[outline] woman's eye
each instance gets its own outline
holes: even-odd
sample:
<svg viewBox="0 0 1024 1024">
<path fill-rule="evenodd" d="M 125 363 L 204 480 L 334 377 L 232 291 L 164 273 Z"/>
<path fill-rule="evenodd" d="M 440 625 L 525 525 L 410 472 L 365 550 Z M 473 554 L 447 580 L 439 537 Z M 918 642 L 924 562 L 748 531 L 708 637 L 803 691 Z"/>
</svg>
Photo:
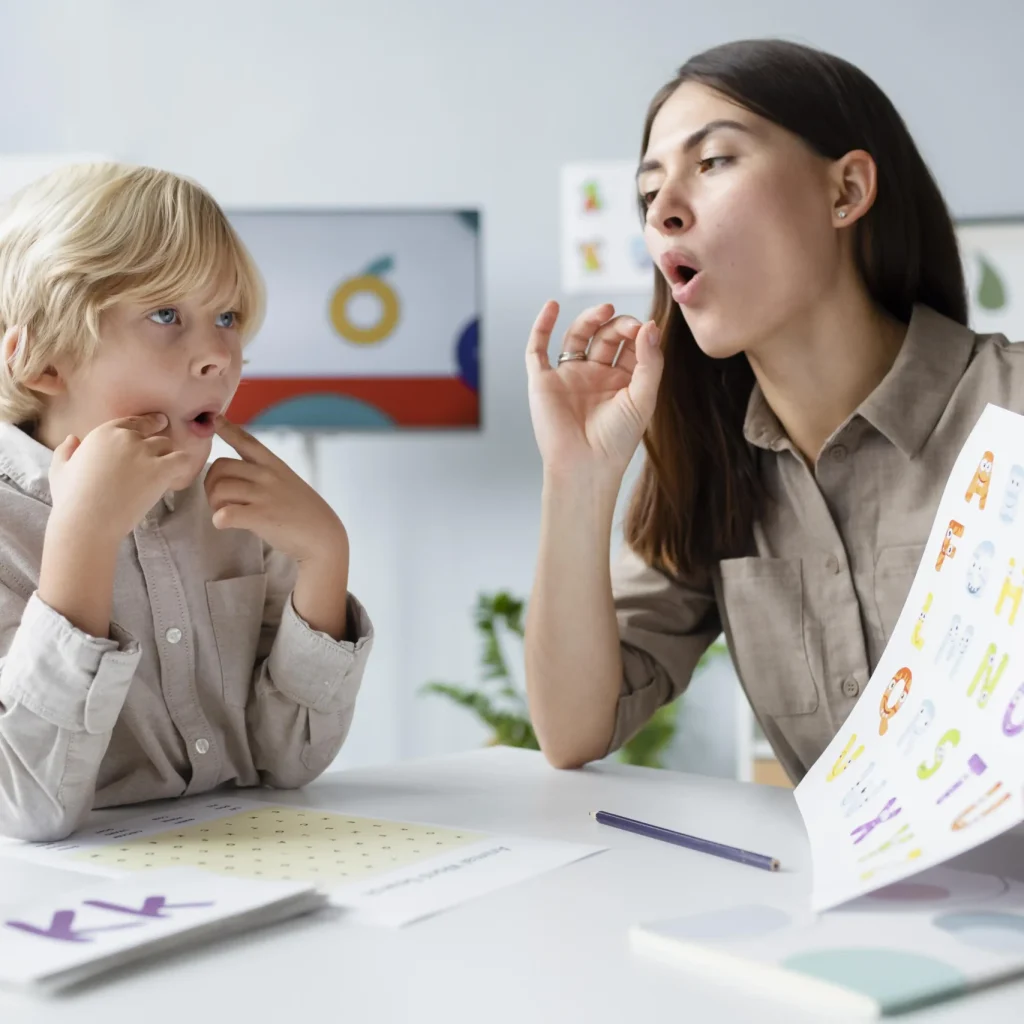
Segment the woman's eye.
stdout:
<svg viewBox="0 0 1024 1024">
<path fill-rule="evenodd" d="M 180 318 L 176 309 L 169 307 L 159 309 L 149 314 L 148 318 L 154 322 L 163 325 L 172 325 L 180 322 Z"/>
<path fill-rule="evenodd" d="M 698 162 L 698 167 L 702 173 L 709 170 L 713 170 L 728 165 L 734 159 L 730 156 L 714 156 L 701 159 Z"/>
<path fill-rule="evenodd" d="M 236 327 L 238 320 L 238 314 L 233 311 L 222 313 L 217 317 L 216 324 L 218 327 L 229 328 Z"/>
<path fill-rule="evenodd" d="M 641 201 L 644 207 L 647 208 L 651 206 L 658 194 L 656 190 L 641 193 Z"/>
</svg>

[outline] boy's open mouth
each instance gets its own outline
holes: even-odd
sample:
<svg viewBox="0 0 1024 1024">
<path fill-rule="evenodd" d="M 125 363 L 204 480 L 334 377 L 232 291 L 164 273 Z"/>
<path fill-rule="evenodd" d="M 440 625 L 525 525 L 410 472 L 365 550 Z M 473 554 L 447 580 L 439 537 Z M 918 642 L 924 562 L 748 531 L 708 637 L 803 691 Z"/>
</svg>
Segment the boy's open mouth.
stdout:
<svg viewBox="0 0 1024 1024">
<path fill-rule="evenodd" d="M 194 435 L 204 438 L 212 437 L 216 430 L 217 417 L 219 410 L 214 408 L 207 408 L 196 413 L 186 420 L 188 428 Z"/>
</svg>

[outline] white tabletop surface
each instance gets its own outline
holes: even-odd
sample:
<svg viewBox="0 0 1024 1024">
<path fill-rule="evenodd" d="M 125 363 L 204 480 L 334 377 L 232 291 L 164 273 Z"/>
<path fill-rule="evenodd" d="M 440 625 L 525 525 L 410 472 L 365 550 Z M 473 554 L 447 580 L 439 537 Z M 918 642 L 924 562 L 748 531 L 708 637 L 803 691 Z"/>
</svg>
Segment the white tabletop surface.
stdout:
<svg viewBox="0 0 1024 1024">
<path fill-rule="evenodd" d="M 333 910 L 124 971 L 54 1000 L 0 994 L 2 1024 L 96 1024 L 134 1020 L 146 1024 L 287 1021 L 389 1022 L 614 1024 L 669 1021 L 819 1024 L 821 1017 L 762 1000 L 633 953 L 626 933 L 631 924 L 738 902 L 780 898 L 806 904 L 810 886 L 807 844 L 793 797 L 788 790 L 604 763 L 576 772 L 555 772 L 536 753 L 495 748 L 454 757 L 327 774 L 302 792 L 250 791 L 261 798 L 377 817 L 426 821 L 501 834 L 555 838 L 608 846 L 607 851 L 399 930 L 356 926 Z M 773 874 L 597 825 L 588 815 L 594 809 L 606 809 L 779 857 L 784 870 Z M 1024 1019 L 1024 983 L 1018 982 L 899 1018 L 911 1024 L 996 1024 Z M 82 884 L 82 875 L 0 858 L 0 908 Z M 1006 843 L 1012 844 L 1024 880 L 1024 836 L 1017 832 L 1001 839 L 1000 868 L 1006 874 Z M 963 864 L 983 870 L 992 843 Z"/>
</svg>

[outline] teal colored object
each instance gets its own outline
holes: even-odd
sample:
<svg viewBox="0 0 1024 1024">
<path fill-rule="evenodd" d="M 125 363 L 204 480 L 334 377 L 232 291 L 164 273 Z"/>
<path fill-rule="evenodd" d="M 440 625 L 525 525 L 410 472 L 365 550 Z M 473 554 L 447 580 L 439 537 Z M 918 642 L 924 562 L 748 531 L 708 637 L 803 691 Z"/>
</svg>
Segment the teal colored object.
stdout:
<svg viewBox="0 0 1024 1024">
<path fill-rule="evenodd" d="M 952 912 L 937 917 L 934 922 L 935 926 L 951 934 L 959 941 L 974 947 L 998 953 L 1024 953 L 1024 916 L 1000 912 Z"/>
<path fill-rule="evenodd" d="M 328 394 L 310 394 L 286 400 L 269 407 L 257 417 L 246 424 L 247 429 L 270 429 L 275 428 L 369 430 L 390 429 L 395 427 L 394 421 L 386 414 L 374 406 L 348 396 Z"/>
<path fill-rule="evenodd" d="M 384 256 L 369 264 L 362 272 L 364 276 L 370 276 L 381 277 L 394 269 L 395 263 L 394 259 L 390 256 Z"/>
<path fill-rule="evenodd" d="M 968 978 L 950 964 L 931 957 L 892 949 L 868 949 L 848 948 L 823 950 L 797 954 L 782 961 L 780 966 L 847 989 L 874 999 L 885 1013 L 901 1012 L 962 994 L 969 989 Z"/>
</svg>

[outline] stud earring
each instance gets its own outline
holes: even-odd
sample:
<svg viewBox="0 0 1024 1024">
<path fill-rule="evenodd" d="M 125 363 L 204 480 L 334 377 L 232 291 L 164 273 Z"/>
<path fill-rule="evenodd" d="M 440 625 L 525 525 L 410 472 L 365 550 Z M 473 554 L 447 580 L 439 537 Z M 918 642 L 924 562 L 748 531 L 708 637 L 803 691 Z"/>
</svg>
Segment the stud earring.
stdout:
<svg viewBox="0 0 1024 1024">
<path fill-rule="evenodd" d="M 845 219 L 847 215 L 847 210 L 840 210 L 836 212 L 839 219 Z"/>
</svg>

